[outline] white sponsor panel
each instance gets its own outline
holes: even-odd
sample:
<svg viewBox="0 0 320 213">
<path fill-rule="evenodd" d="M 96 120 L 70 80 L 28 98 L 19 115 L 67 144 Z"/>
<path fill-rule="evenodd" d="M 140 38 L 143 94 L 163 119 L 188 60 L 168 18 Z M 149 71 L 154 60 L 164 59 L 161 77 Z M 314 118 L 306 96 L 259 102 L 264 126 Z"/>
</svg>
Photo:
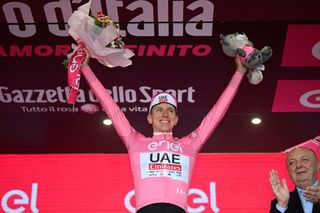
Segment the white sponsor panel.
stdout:
<svg viewBox="0 0 320 213">
<path fill-rule="evenodd" d="M 169 177 L 173 179 L 183 181 L 188 184 L 189 168 L 189 157 L 184 155 L 168 152 L 153 152 L 151 153 L 141 153 L 140 155 L 141 175 L 142 179 L 146 178 L 155 177 Z"/>
</svg>

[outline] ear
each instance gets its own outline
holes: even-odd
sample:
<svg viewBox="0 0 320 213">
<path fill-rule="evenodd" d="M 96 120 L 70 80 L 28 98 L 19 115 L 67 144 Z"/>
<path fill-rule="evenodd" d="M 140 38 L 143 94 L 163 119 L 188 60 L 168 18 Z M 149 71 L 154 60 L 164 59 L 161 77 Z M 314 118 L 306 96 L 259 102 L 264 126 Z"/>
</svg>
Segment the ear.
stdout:
<svg viewBox="0 0 320 213">
<path fill-rule="evenodd" d="M 152 116 L 150 112 L 147 117 L 147 120 L 149 124 L 152 124 L 153 122 Z"/>
</svg>

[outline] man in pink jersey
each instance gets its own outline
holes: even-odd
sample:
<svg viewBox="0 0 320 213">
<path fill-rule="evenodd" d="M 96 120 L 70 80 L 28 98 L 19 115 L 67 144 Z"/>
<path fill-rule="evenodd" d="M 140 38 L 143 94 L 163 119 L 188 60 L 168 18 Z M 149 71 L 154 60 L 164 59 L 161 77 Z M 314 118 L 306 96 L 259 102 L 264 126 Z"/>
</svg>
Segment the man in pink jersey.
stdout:
<svg viewBox="0 0 320 213">
<path fill-rule="evenodd" d="M 133 175 L 135 189 L 136 209 L 138 213 L 183 213 L 187 212 L 188 203 L 187 202 L 189 186 L 197 154 L 222 119 L 229 107 L 237 91 L 243 77 L 247 70 L 242 64 L 238 55 L 235 60 L 236 70 L 230 82 L 216 103 L 204 118 L 199 126 L 189 134 L 181 138 L 175 138 L 173 135 L 173 127 L 178 124 L 177 105 L 177 101 L 170 93 L 161 93 L 152 98 L 147 119 L 148 123 L 152 125 L 153 131 L 153 137 L 146 137 L 134 129 L 118 106 L 104 87 L 94 74 L 88 64 L 89 60 L 89 53 L 82 65 L 82 72 L 95 95 L 99 100 L 108 117 L 112 120 L 114 126 L 119 136 L 123 141 L 128 151 Z"/>
</svg>

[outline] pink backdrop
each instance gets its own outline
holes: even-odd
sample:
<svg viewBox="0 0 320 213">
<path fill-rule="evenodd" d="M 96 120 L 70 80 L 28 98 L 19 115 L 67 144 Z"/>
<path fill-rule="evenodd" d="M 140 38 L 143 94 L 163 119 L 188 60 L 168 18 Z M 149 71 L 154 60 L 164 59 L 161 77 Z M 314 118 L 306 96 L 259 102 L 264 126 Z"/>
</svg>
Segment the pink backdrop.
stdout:
<svg viewBox="0 0 320 213">
<path fill-rule="evenodd" d="M 134 212 L 134 194 L 129 163 L 128 155 L 124 154 L 71 154 L 57 155 L 0 155 L 0 195 L 1 203 L 0 212 L 10 209 L 26 208 L 26 212 L 64 212 L 111 212 Z M 230 212 L 245 213 L 268 213 L 270 201 L 273 197 L 268 178 L 268 173 L 271 168 L 279 170 L 280 176 L 288 179 L 285 169 L 284 160 L 285 154 L 200 154 L 195 169 L 191 183 L 191 189 L 189 193 L 189 212 L 218 212 L 226 213 Z M 22 204 L 14 204 L 18 199 L 22 200 Z M 291 190 L 293 185 L 289 180 Z"/>
</svg>

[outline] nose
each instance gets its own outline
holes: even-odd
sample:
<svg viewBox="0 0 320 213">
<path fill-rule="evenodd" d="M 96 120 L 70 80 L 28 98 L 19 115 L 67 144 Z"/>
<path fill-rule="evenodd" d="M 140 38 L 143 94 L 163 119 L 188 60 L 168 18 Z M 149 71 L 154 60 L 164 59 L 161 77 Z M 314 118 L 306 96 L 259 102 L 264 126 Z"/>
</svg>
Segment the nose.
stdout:
<svg viewBox="0 0 320 213">
<path fill-rule="evenodd" d="M 168 115 L 168 114 L 167 110 L 164 110 L 163 112 L 163 116 L 167 117 Z"/>
<path fill-rule="evenodd" d="M 296 166 L 298 168 L 300 168 L 302 166 L 302 162 L 298 160 Z"/>
</svg>

